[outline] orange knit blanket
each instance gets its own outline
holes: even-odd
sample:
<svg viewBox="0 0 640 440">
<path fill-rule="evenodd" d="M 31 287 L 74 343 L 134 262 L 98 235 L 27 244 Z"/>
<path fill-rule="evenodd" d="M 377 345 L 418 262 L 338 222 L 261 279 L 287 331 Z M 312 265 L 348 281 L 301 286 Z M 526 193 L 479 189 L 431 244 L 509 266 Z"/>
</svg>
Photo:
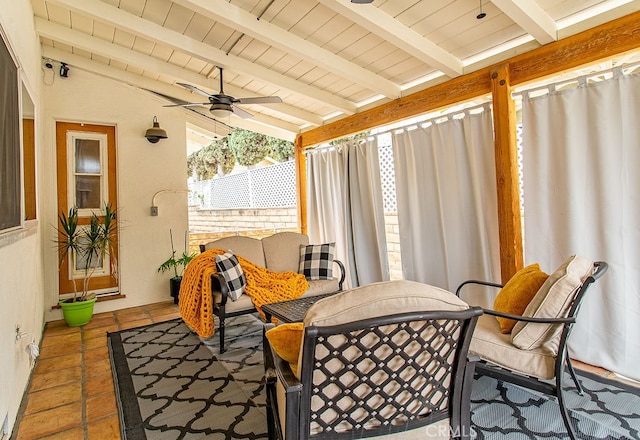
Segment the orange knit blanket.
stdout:
<svg viewBox="0 0 640 440">
<path fill-rule="evenodd" d="M 216 272 L 215 255 L 222 255 L 225 251 L 221 249 L 211 249 L 200 254 L 189 263 L 183 275 L 179 297 L 179 308 L 182 319 L 200 336 L 206 338 L 213 336 L 215 328 L 213 312 L 213 297 L 211 291 L 211 275 Z M 239 256 L 236 256 L 247 279 L 247 285 L 244 292 L 249 296 L 264 320 L 265 316 L 261 309 L 262 305 L 270 303 L 294 299 L 302 295 L 308 288 L 308 283 L 304 275 L 293 272 L 275 272 L 255 264 Z"/>
</svg>

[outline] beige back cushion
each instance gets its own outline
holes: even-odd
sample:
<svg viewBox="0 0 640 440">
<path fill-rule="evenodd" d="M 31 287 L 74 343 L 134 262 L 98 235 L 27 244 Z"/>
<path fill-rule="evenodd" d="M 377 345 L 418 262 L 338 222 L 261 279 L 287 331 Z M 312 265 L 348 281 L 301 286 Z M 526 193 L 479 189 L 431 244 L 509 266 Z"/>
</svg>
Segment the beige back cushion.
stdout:
<svg viewBox="0 0 640 440">
<path fill-rule="evenodd" d="M 281 232 L 262 239 L 262 243 L 267 268 L 277 272 L 283 272 L 292 271 L 297 273 L 299 268 L 300 252 L 300 245 L 305 245 L 309 244 L 309 239 L 307 235 L 294 232 Z"/>
<path fill-rule="evenodd" d="M 576 293 L 588 276 L 593 274 L 594 267 L 593 262 L 582 256 L 570 256 L 555 272 L 551 274 L 538 291 L 524 311 L 523 316 L 546 318 L 557 318 L 566 316 Z M 543 345 L 557 346 L 556 339 L 560 333 L 562 327 L 558 325 L 535 323 L 527 323 L 520 320 L 512 329 L 512 343 L 520 349 L 529 350 L 537 348 Z"/>
<path fill-rule="evenodd" d="M 265 259 L 261 240 L 249 237 L 241 236 L 234 236 L 230 237 L 227 237 L 205 244 L 205 250 L 216 249 L 231 250 L 234 254 L 242 257 L 261 267 L 265 267 Z"/>
</svg>

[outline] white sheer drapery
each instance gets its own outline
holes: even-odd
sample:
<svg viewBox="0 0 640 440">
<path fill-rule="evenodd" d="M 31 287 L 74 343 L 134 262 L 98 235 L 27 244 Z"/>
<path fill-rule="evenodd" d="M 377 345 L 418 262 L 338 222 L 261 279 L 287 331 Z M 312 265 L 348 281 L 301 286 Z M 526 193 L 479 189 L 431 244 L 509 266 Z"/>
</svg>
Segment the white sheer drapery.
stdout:
<svg viewBox="0 0 640 440">
<path fill-rule="evenodd" d="M 460 283 L 468 279 L 499 280 L 499 248 L 493 135 L 490 110 L 486 109 L 478 114 L 467 114 L 462 118 L 393 133 L 392 139 L 394 159 L 403 278 L 435 285 L 448 290 L 455 290 Z"/>
<path fill-rule="evenodd" d="M 571 254 L 579 254 L 594 260 L 603 260 L 609 263 L 610 269 L 588 292 L 569 344 L 571 355 L 580 360 L 606 368 L 636 379 L 640 379 L 640 228 L 640 123 L 640 76 L 623 76 L 618 73 L 613 79 L 572 89 L 550 93 L 541 97 L 523 99 L 523 142 L 525 229 L 525 260 L 531 262 L 539 262 L 544 270 L 551 272 Z"/>
<path fill-rule="evenodd" d="M 307 184 L 308 234 L 312 243 L 336 242 L 336 257 L 345 262 L 347 269 L 347 286 L 353 287 L 373 282 L 387 280 L 389 276 L 384 228 L 384 219 L 378 159 L 377 142 L 373 140 L 362 143 L 353 142 L 319 152 L 307 154 Z"/>
</svg>

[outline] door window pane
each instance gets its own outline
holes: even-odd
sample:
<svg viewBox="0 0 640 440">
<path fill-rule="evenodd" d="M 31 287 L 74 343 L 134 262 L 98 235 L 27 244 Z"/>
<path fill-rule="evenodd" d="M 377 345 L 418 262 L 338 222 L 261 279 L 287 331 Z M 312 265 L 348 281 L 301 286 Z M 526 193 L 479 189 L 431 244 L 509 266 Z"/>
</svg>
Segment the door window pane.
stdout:
<svg viewBox="0 0 640 440">
<path fill-rule="evenodd" d="M 76 169 L 76 173 L 85 173 L 100 174 L 101 170 L 100 157 L 100 144 L 99 140 L 91 139 L 75 139 Z"/>
<path fill-rule="evenodd" d="M 101 209 L 101 196 L 100 192 L 101 180 L 100 176 L 76 175 L 75 185 L 76 187 L 76 201 L 78 209 Z"/>
</svg>

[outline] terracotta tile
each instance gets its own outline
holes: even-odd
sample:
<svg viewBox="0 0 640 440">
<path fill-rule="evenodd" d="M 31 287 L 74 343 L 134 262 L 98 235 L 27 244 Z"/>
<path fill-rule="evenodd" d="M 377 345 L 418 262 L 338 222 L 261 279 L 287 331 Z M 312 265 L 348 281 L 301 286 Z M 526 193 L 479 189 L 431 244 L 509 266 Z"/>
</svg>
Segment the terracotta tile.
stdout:
<svg viewBox="0 0 640 440">
<path fill-rule="evenodd" d="M 89 350 L 102 347 L 107 347 L 107 338 L 105 333 L 105 336 L 101 337 L 92 338 L 84 341 L 84 348 L 85 350 Z"/>
<path fill-rule="evenodd" d="M 40 374 L 49 372 L 68 368 L 74 366 L 79 366 L 82 362 L 82 353 L 80 352 L 58 356 L 54 356 L 42 358 L 39 358 L 36 362 L 34 374 Z"/>
<path fill-rule="evenodd" d="M 56 321 L 51 321 L 46 324 L 46 329 L 51 329 L 61 327 L 67 327 L 67 325 L 65 321 L 63 320 L 54 320 Z"/>
<path fill-rule="evenodd" d="M 111 392 L 112 393 L 102 393 L 87 399 L 86 404 L 86 421 L 89 422 L 108 416 L 117 415 L 118 411 L 116 403 L 115 393 Z"/>
<path fill-rule="evenodd" d="M 112 373 L 107 374 L 99 375 L 92 377 L 87 378 L 86 383 L 86 395 L 89 397 L 99 394 L 107 392 L 114 393 L 114 385 Z"/>
<path fill-rule="evenodd" d="M 118 330 L 118 325 L 116 324 L 90 329 L 85 330 L 83 333 L 85 341 L 93 338 L 105 336 L 107 332 L 113 332 Z"/>
<path fill-rule="evenodd" d="M 109 352 L 108 347 L 105 345 L 96 348 L 90 349 L 85 349 L 84 358 L 85 362 L 91 362 L 102 359 L 109 359 Z"/>
<path fill-rule="evenodd" d="M 49 326 L 48 324 L 44 331 L 44 335 L 48 337 L 60 335 L 63 335 L 76 333 L 80 333 L 81 331 L 80 327 L 68 327 L 65 321 L 59 321 L 63 324 L 59 326 Z"/>
<path fill-rule="evenodd" d="M 153 319 L 159 316 L 165 316 L 172 315 L 178 317 L 179 315 L 179 310 L 176 305 L 171 307 L 168 307 L 156 309 L 152 310 L 149 312 Z"/>
<path fill-rule="evenodd" d="M 43 344 L 41 348 L 40 353 L 39 360 L 43 359 L 60 356 L 68 354 L 79 353 L 82 351 L 82 340 L 77 340 L 66 344 L 46 345 Z M 48 340 L 44 337 L 44 341 Z"/>
<path fill-rule="evenodd" d="M 53 335 L 49 337 L 43 339 L 42 344 L 42 348 L 47 347 L 59 345 L 60 346 L 76 343 L 81 341 L 81 333 L 78 327 L 73 332 Z"/>
<path fill-rule="evenodd" d="M 49 410 L 36 413 L 31 415 L 27 415 L 21 420 L 16 438 L 16 440 L 40 439 L 48 435 L 71 429 L 71 428 L 80 427 L 82 423 L 82 406 L 81 402 L 76 402 L 71 404 L 62 406 Z"/>
<path fill-rule="evenodd" d="M 116 320 L 112 312 L 100 316 L 94 315 L 89 323 L 84 326 L 84 330 L 92 329 L 102 327 L 104 327 L 116 324 Z"/>
<path fill-rule="evenodd" d="M 49 388 L 81 381 L 82 379 L 82 370 L 80 365 L 75 367 L 71 367 L 61 370 L 53 371 L 43 374 L 33 375 L 31 382 L 30 392 L 40 391 Z"/>
<path fill-rule="evenodd" d="M 85 374 L 87 378 L 91 378 L 99 376 L 105 374 L 111 373 L 111 367 L 110 360 L 108 357 L 105 359 L 101 359 L 96 361 L 90 362 L 85 362 Z"/>
<path fill-rule="evenodd" d="M 145 305 L 144 307 L 145 309 L 150 311 L 151 310 L 162 308 L 172 307 L 176 307 L 177 309 L 177 306 L 173 304 L 173 300 L 166 300 L 168 301 L 155 303 L 153 304 Z"/>
<path fill-rule="evenodd" d="M 75 429 L 68 430 L 50 435 L 43 438 L 43 440 L 84 440 L 84 432 L 83 428 L 73 428 Z"/>
<path fill-rule="evenodd" d="M 161 322 L 168 321 L 174 319 L 180 318 L 180 313 L 177 309 L 176 311 L 170 311 L 166 313 L 153 315 L 152 318 L 154 322 Z"/>
<path fill-rule="evenodd" d="M 79 402 L 82 397 L 82 386 L 80 380 L 69 384 L 45 389 L 45 390 L 29 393 L 27 397 L 28 401 L 25 413 L 27 415 L 43 411 L 75 402 Z"/>
<path fill-rule="evenodd" d="M 135 321 L 125 322 L 120 325 L 121 330 L 124 330 L 139 327 L 148 325 L 153 324 L 154 321 L 150 318 L 146 318 L 146 319 L 137 320 Z"/>
<path fill-rule="evenodd" d="M 113 416 L 97 420 L 87 424 L 88 433 L 88 438 L 91 440 L 120 440 L 120 428 L 118 415 Z"/>
</svg>

